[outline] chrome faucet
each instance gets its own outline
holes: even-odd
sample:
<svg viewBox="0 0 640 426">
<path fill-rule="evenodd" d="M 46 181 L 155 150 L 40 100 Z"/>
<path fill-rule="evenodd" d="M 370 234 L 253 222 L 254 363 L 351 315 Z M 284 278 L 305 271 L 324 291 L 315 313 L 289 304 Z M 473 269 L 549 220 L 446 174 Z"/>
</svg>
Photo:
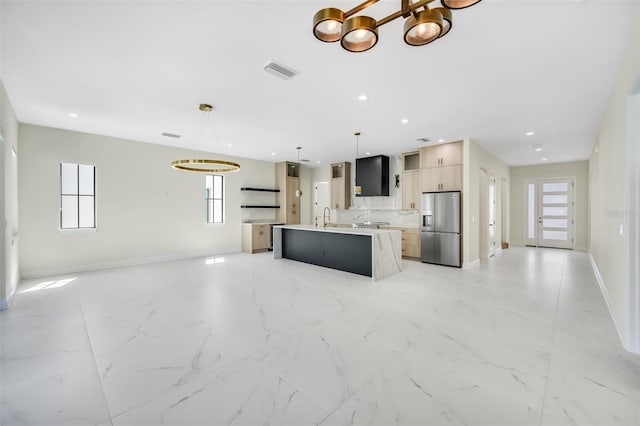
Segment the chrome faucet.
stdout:
<svg viewBox="0 0 640 426">
<path fill-rule="evenodd" d="M 330 218 L 331 210 L 328 208 L 330 207 L 325 207 L 323 213 L 323 227 L 326 227 L 328 219 L 330 222 Z"/>
</svg>

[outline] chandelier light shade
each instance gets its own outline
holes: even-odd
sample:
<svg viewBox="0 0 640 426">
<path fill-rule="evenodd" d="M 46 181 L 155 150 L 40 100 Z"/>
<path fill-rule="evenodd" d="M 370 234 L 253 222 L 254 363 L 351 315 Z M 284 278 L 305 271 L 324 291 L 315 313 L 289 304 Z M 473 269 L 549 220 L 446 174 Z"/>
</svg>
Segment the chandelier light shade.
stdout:
<svg viewBox="0 0 640 426">
<path fill-rule="evenodd" d="M 324 42 L 338 42 L 341 38 L 342 27 L 344 20 L 344 13 L 342 10 L 335 8 L 326 8 L 320 10 L 315 14 L 313 19 L 314 25 L 314 29 L 313 29 L 315 37 Z"/>
<path fill-rule="evenodd" d="M 353 52 L 362 52 L 370 49 L 378 42 L 378 34 L 376 26 L 376 20 L 367 16 L 356 16 L 346 20 L 342 28 L 341 44 L 344 49 Z"/>
<path fill-rule="evenodd" d="M 313 34 L 319 40 L 325 42 L 339 42 L 345 50 L 352 52 L 364 52 L 375 46 L 379 40 L 378 28 L 387 23 L 401 17 L 405 19 L 404 28 L 404 42 L 411 46 L 419 46 L 428 44 L 448 33 L 452 27 L 452 10 L 462 9 L 478 4 L 482 0 L 440 0 L 441 6 L 430 9 L 428 5 L 437 0 L 400 0 L 400 10 L 379 20 L 366 16 L 357 14 L 380 0 L 368 0 L 345 12 L 336 8 L 323 8 L 313 16 Z"/>
<path fill-rule="evenodd" d="M 452 27 L 453 22 L 452 21 L 452 14 L 451 10 L 443 7 L 439 8 L 432 9 L 441 13 L 443 20 L 443 24 L 442 31 L 439 37 L 441 37 L 440 38 L 444 36 L 449 32 Z"/>
<path fill-rule="evenodd" d="M 240 165 L 237 163 L 228 161 L 213 159 L 184 159 L 171 162 L 171 167 L 176 170 L 203 173 L 226 173 L 235 172 L 240 170 Z M 208 104 L 200 104 L 198 109 L 207 115 L 206 119 L 206 123 L 210 126 L 213 133 L 215 135 L 213 128 L 210 123 L 208 115 L 213 109 L 212 105 Z"/>
<path fill-rule="evenodd" d="M 442 14 L 436 10 L 425 10 L 418 13 L 415 17 L 412 15 L 405 21 L 404 28 L 404 39 L 407 44 L 414 46 L 418 46 L 427 44 L 439 38 L 442 32 L 443 24 Z"/>
</svg>

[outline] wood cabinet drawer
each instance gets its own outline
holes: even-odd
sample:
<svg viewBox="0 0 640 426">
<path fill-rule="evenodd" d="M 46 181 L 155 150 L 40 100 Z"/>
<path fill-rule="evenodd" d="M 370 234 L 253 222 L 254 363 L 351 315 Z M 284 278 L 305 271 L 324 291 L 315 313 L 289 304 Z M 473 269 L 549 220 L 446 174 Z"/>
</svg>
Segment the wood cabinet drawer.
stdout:
<svg viewBox="0 0 640 426">
<path fill-rule="evenodd" d="M 420 256 L 420 247 L 418 246 L 403 246 L 402 251 L 402 256 L 409 257 L 419 258 Z"/>
<path fill-rule="evenodd" d="M 402 233 L 402 243 L 403 247 L 406 245 L 412 245 L 417 246 L 419 243 L 419 236 L 418 234 L 410 233 Z"/>
</svg>

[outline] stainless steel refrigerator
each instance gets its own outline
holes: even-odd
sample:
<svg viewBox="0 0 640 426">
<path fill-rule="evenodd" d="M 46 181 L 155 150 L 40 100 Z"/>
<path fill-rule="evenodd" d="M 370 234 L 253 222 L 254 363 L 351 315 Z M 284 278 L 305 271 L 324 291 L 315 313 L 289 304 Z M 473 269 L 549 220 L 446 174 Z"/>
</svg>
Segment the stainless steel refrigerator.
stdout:
<svg viewBox="0 0 640 426">
<path fill-rule="evenodd" d="M 439 192 L 423 193 L 421 199 L 421 260 L 424 262 L 450 266 L 461 267 L 461 194 L 459 190 L 450 192 Z"/>
</svg>

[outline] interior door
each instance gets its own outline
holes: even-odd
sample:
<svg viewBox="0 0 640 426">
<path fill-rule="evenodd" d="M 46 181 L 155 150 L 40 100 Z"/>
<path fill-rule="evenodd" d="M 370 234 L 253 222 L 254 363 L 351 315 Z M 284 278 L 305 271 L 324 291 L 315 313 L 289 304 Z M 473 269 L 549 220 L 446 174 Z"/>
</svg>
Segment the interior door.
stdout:
<svg viewBox="0 0 640 426">
<path fill-rule="evenodd" d="M 527 245 L 547 247 L 572 249 L 574 245 L 573 229 L 574 221 L 574 178 L 564 178 L 562 179 L 544 179 L 530 180 L 525 183 L 526 215 L 526 236 L 525 241 Z"/>
</svg>

